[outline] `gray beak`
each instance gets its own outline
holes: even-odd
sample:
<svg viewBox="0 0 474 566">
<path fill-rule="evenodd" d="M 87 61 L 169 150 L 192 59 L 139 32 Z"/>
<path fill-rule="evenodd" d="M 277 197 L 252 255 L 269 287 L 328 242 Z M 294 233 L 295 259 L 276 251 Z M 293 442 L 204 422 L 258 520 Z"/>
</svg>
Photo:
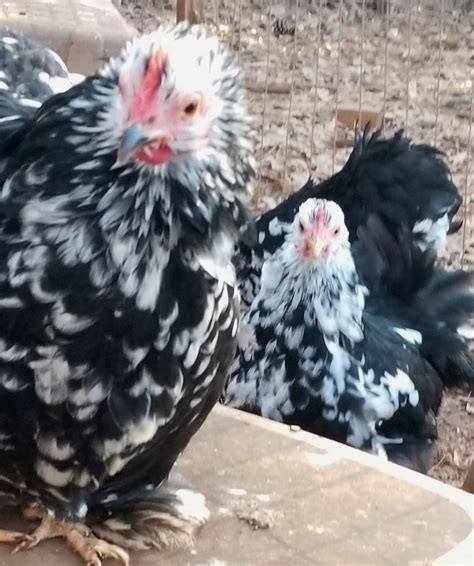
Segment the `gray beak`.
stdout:
<svg viewBox="0 0 474 566">
<path fill-rule="evenodd" d="M 143 132 L 138 124 L 134 123 L 127 128 L 123 135 L 117 154 L 117 165 L 124 165 L 134 153 L 138 149 L 149 141 L 149 136 Z"/>
</svg>

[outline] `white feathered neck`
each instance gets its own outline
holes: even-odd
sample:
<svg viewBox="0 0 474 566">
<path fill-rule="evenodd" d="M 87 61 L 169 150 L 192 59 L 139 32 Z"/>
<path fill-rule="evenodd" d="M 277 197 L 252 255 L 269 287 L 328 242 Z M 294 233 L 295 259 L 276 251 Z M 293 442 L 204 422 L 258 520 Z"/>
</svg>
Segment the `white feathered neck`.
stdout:
<svg viewBox="0 0 474 566">
<path fill-rule="evenodd" d="M 265 262 L 262 270 L 261 289 L 255 301 L 262 301 L 270 313 L 269 318 L 275 323 L 284 322 L 288 314 L 295 311 L 301 304 L 304 308 L 304 321 L 306 326 L 317 325 L 324 336 L 332 342 L 339 342 L 339 335 L 342 334 L 353 343 L 363 340 L 363 327 L 362 318 L 367 290 L 359 281 L 349 244 L 340 248 L 337 253 L 324 260 L 311 261 L 297 253 L 291 233 L 280 249 Z"/>
</svg>

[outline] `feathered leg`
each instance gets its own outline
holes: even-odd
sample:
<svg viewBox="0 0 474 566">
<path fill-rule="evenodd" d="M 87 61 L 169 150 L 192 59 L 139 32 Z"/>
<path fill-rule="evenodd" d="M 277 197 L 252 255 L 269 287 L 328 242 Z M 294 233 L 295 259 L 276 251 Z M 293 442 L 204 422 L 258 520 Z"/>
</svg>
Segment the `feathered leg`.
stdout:
<svg viewBox="0 0 474 566">
<path fill-rule="evenodd" d="M 101 505 L 106 517 L 90 524 L 78 523 L 57 520 L 40 507 L 28 507 L 23 512 L 24 517 L 31 521 L 40 521 L 39 525 L 30 535 L 0 530 L 0 542 L 16 544 L 15 552 L 33 548 L 41 542 L 53 538 L 63 538 L 68 544 L 81 558 L 87 566 L 102 566 L 102 559 L 114 559 L 127 566 L 130 558 L 124 548 L 135 550 L 180 548 L 190 546 L 193 542 L 196 531 L 202 526 L 209 516 L 204 497 L 200 494 L 188 489 L 176 488 L 166 485 L 154 490 L 139 490 L 118 498 L 107 496 Z"/>
<path fill-rule="evenodd" d="M 195 534 L 209 517 L 209 512 L 205 504 L 205 499 L 203 495 L 189 489 L 176 488 L 166 485 L 154 490 L 141 490 L 116 499 L 112 499 L 104 505 L 108 518 L 95 524 L 91 524 L 90 528 L 96 536 L 132 550 L 161 549 L 172 549 L 188 547 L 193 544 Z"/>
</svg>

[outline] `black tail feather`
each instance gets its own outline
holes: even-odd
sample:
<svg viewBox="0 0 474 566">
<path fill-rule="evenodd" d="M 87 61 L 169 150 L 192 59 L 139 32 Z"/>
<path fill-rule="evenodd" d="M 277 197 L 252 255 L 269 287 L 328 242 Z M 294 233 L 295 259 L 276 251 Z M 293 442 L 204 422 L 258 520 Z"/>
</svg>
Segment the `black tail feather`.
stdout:
<svg viewBox="0 0 474 566">
<path fill-rule="evenodd" d="M 0 90 L 0 159 L 2 158 L 3 148 L 7 147 L 16 133 L 20 131 L 37 110 L 32 106 L 26 106 L 17 98 L 8 91 Z"/>
<path fill-rule="evenodd" d="M 474 314 L 473 274 L 461 270 L 449 271 L 435 265 L 435 254 L 433 250 L 421 251 L 415 243 L 413 233 L 405 226 L 400 229 L 397 237 L 392 235 L 379 218 L 370 217 L 366 225 L 359 228 L 358 233 L 359 240 L 353 247 L 361 277 L 371 292 L 372 300 L 384 302 L 384 308 L 391 310 L 392 315 L 399 318 L 421 333 L 423 338 L 420 350 L 422 354 L 438 372 L 445 386 L 451 387 L 467 383 L 470 387 L 474 387 L 474 363 L 463 328 L 471 329 L 470 319 Z"/>
<path fill-rule="evenodd" d="M 401 444 L 392 444 L 386 446 L 387 455 L 389 460 L 397 464 L 421 473 L 426 474 L 432 466 L 433 460 L 434 445 L 431 440 L 421 439 L 414 439 L 412 440 L 406 440 Z"/>
</svg>

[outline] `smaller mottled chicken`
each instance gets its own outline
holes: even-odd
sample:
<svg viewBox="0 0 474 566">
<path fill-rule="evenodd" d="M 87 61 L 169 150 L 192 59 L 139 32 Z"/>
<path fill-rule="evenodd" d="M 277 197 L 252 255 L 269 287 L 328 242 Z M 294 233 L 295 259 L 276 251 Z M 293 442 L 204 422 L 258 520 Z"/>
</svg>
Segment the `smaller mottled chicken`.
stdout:
<svg viewBox="0 0 474 566">
<path fill-rule="evenodd" d="M 342 210 L 335 202 L 310 198 L 301 205 L 284 243 L 263 265 L 260 291 L 244 316 L 240 338 L 240 349 L 227 384 L 224 402 L 228 405 L 290 424 L 296 424 L 307 430 L 387 457 L 391 460 L 423 472 L 429 468 L 431 447 L 436 437 L 436 417 L 442 397 L 443 383 L 474 378 L 465 338 L 469 316 L 474 310 L 474 296 L 470 290 L 471 276 L 463 271 L 448 273 L 434 267 L 434 250 L 423 251 L 414 243 L 415 237 L 409 228 L 402 229 L 395 238 L 379 219 L 370 216 L 366 227 L 359 228 L 357 244 L 352 249 Z M 353 254 L 358 255 L 372 293 L 359 281 Z"/>
<path fill-rule="evenodd" d="M 0 90 L 7 90 L 20 99 L 23 104 L 37 107 L 52 95 L 65 91 L 84 79 L 83 75 L 69 72 L 61 57 L 53 50 L 17 32 L 3 28 L 0 32 Z"/>
<path fill-rule="evenodd" d="M 281 246 L 300 205 L 309 198 L 320 198 L 334 201 L 342 208 L 351 243 L 356 239 L 357 228 L 365 223 L 369 215 L 374 214 L 380 217 L 392 234 L 396 234 L 401 224 L 405 222 L 414 233 L 415 240 L 421 249 L 433 248 L 439 253 L 444 247 L 447 234 L 455 232 L 462 226 L 454 217 L 462 201 L 459 191 L 452 180 L 450 172 L 439 151 L 427 145 L 413 143 L 400 132 L 388 139 L 380 139 L 380 131 L 370 136 L 367 129 L 362 135 L 357 134 L 353 150 L 343 169 L 319 185 L 310 179 L 301 189 L 291 195 L 277 206 L 258 217 L 244 234 L 234 258 L 239 285 L 244 303 L 249 305 L 258 292 L 263 261 Z"/>
</svg>

